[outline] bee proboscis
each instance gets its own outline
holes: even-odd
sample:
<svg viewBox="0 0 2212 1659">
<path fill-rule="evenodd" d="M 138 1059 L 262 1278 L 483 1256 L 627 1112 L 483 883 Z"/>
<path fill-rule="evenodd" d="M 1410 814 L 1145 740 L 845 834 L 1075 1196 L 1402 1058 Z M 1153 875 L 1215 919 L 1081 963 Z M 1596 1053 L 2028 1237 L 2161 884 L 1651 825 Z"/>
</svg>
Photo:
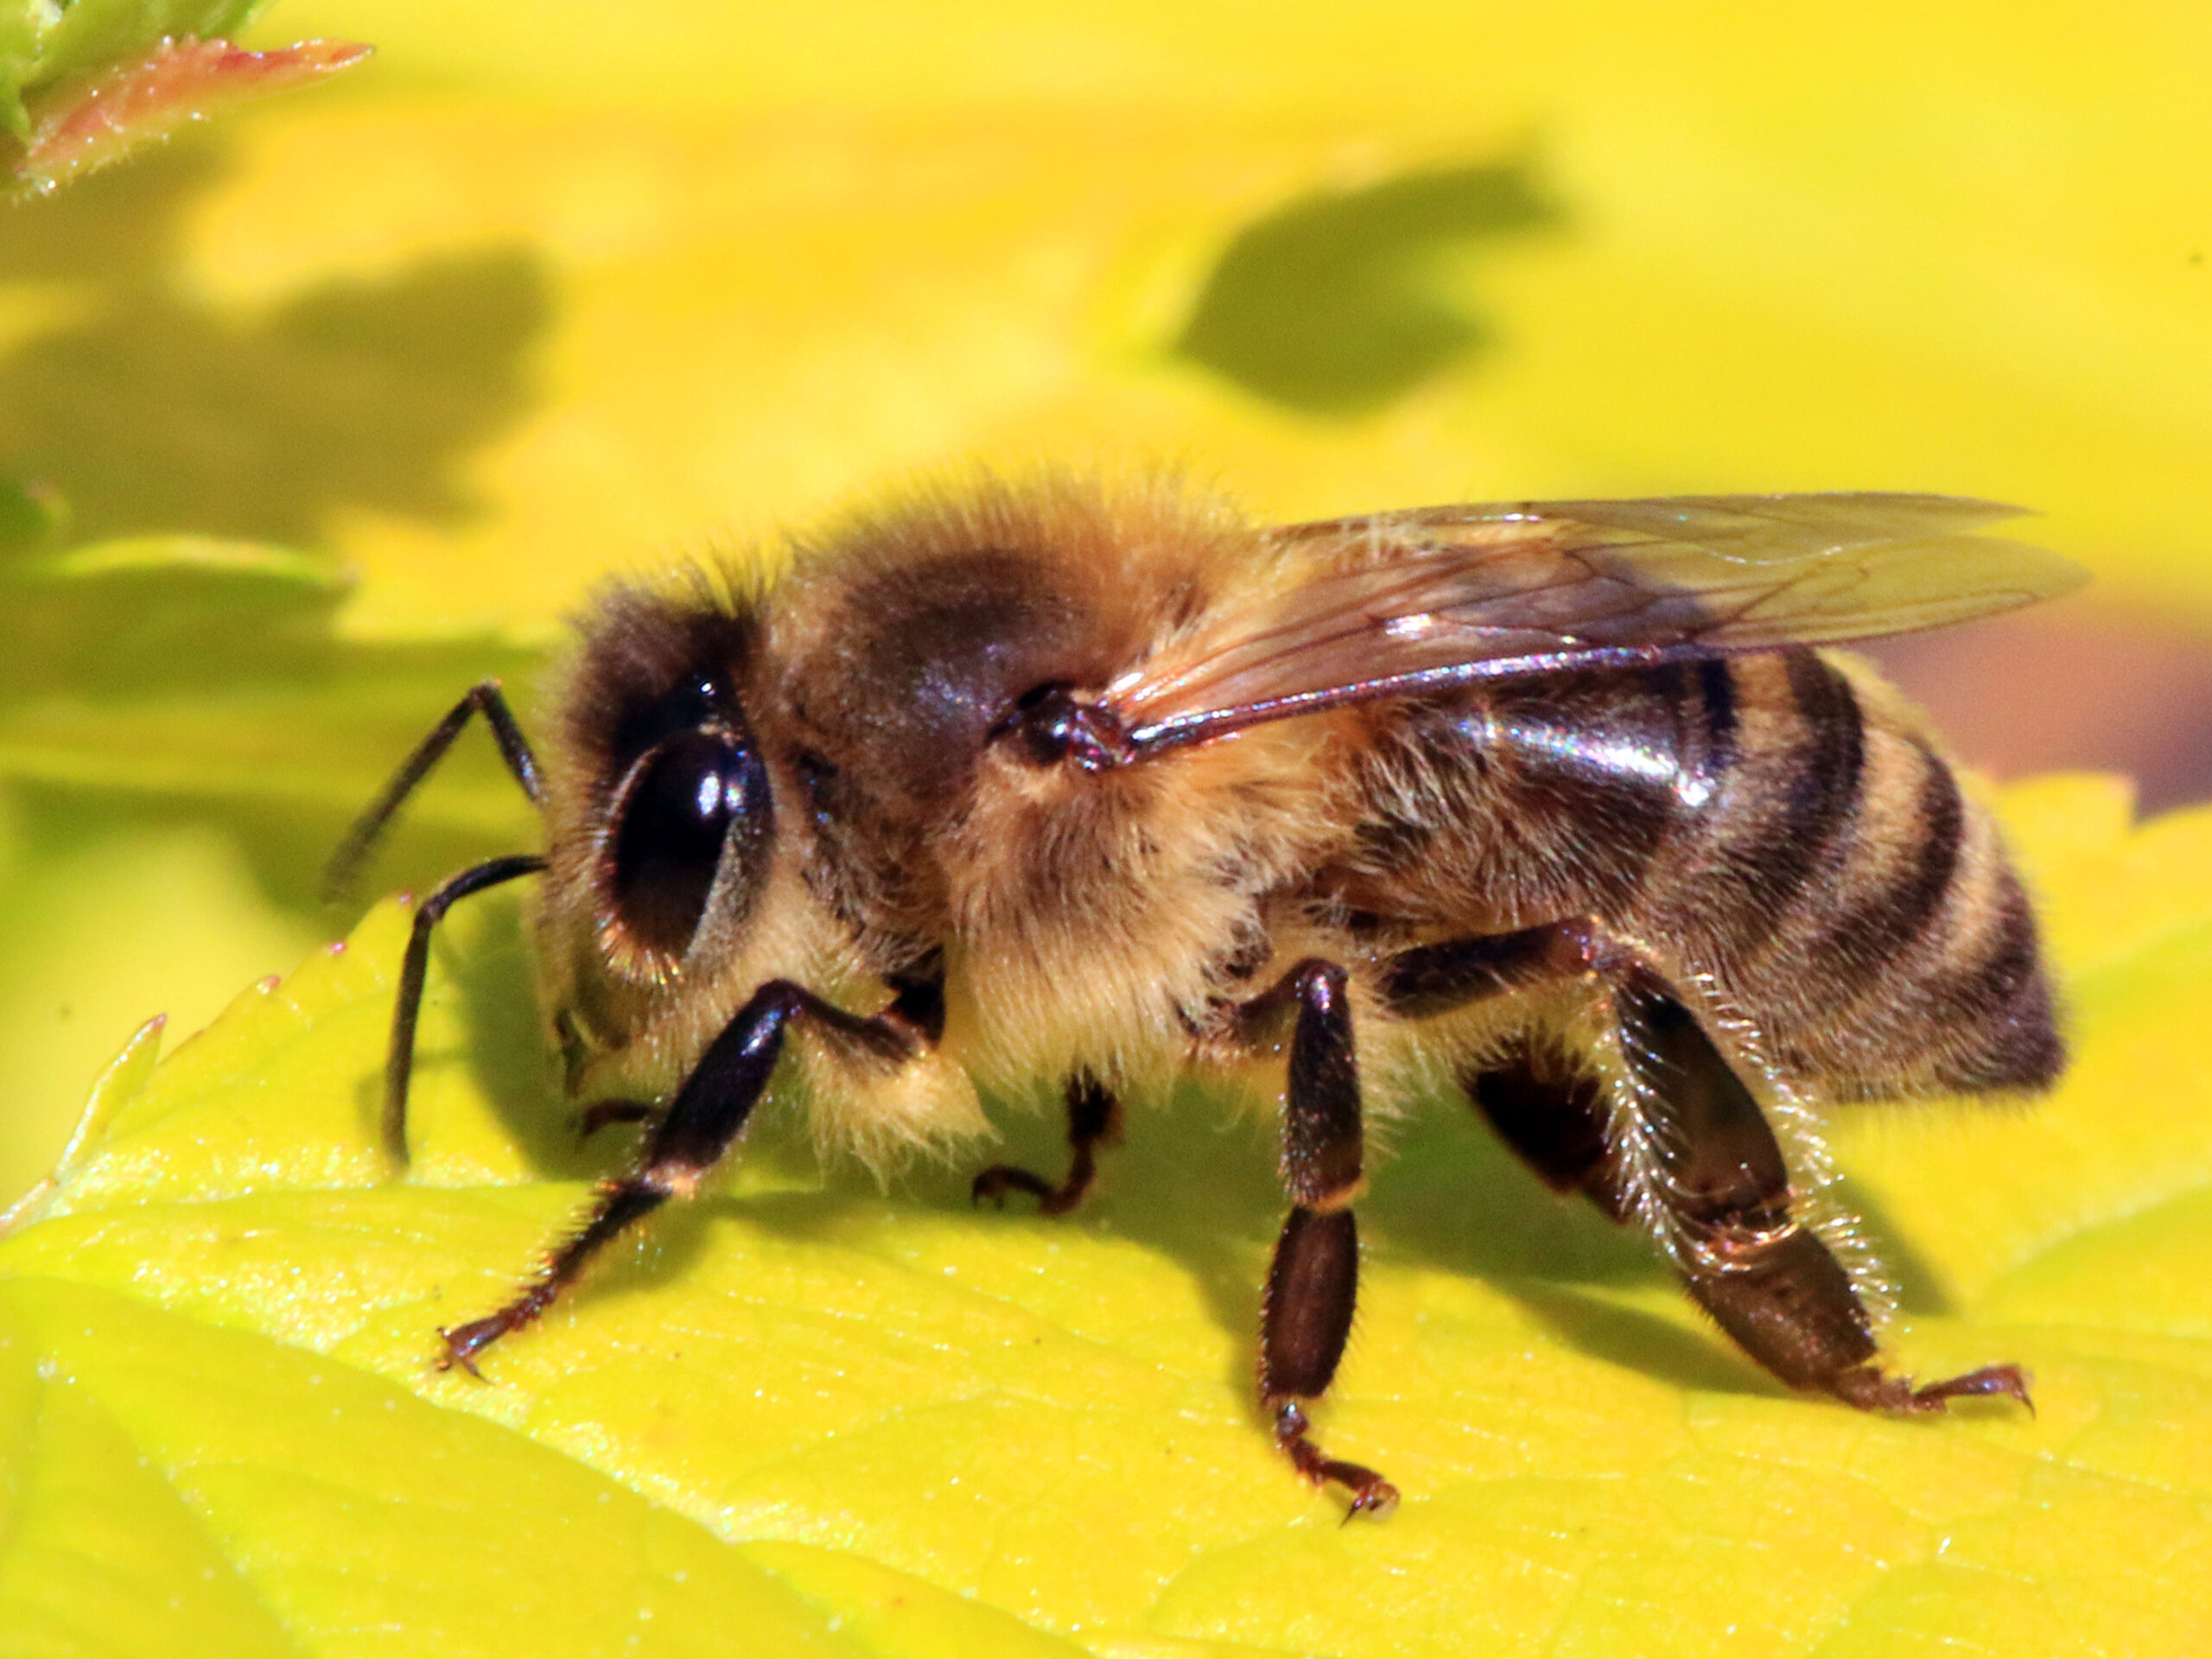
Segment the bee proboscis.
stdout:
<svg viewBox="0 0 2212 1659">
<path fill-rule="evenodd" d="M 818 1139 L 874 1160 L 986 1130 L 977 1090 L 1064 1101 L 1071 1160 L 1059 1179 L 996 1165 L 975 1177 L 977 1198 L 1026 1192 L 1055 1212 L 1080 1202 L 1131 1098 L 1160 1096 L 1186 1070 L 1250 1080 L 1278 1100 L 1288 1211 L 1264 1289 L 1258 1389 L 1277 1442 L 1302 1474 L 1379 1513 L 1398 1496 L 1377 1471 L 1323 1453 L 1306 1414 L 1332 1382 L 1354 1314 L 1366 1127 L 1428 1079 L 1450 1078 L 1541 1179 L 1652 1234 L 1692 1296 L 1749 1356 L 1784 1382 L 1865 1408 L 1928 1412 L 1960 1395 L 2029 1396 L 2022 1371 L 2002 1363 L 1919 1386 L 1884 1367 L 1863 1255 L 1820 1192 L 1827 1171 L 1808 1109 L 1837 1101 L 2041 1090 L 2063 1060 L 2031 911 L 1996 836 L 1917 713 L 1861 662 L 1817 647 L 1963 620 L 2067 590 L 2081 574 L 2056 556 L 1980 533 L 2014 510 L 1941 496 L 1854 493 L 1452 505 L 1264 529 L 1165 482 L 1121 488 L 1055 476 L 917 493 L 797 543 L 772 579 L 720 567 L 605 590 L 587 612 L 554 690 L 542 764 L 493 682 L 474 688 L 409 760 L 333 861 L 343 878 L 475 712 L 545 817 L 545 851 L 493 860 L 451 879 L 419 908 L 402 979 L 386 1080 L 386 1137 L 404 1161 L 407 1086 L 431 928 L 459 897 L 535 874 L 540 991 L 592 1120 L 644 1119 L 643 1149 L 504 1307 L 444 1332 L 442 1366 L 464 1365 L 541 1314 L 600 1249 L 710 1170 L 779 1077 L 800 1084 Z"/>
</svg>

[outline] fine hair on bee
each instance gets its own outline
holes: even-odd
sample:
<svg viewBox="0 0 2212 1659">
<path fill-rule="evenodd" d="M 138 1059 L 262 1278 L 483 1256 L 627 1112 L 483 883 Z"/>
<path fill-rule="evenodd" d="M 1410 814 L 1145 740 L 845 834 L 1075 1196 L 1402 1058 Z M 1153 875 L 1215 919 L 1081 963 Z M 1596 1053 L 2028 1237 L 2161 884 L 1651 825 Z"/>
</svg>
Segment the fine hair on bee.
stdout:
<svg viewBox="0 0 2212 1659">
<path fill-rule="evenodd" d="M 1649 1234 L 1720 1330 L 1784 1384 L 1864 1408 L 1928 1413 L 1961 1395 L 2030 1396 L 2013 1363 L 1917 1384 L 1883 1363 L 1878 1274 L 1827 1185 L 1817 1111 L 1847 1102 L 2041 1091 L 2063 1064 L 2033 914 L 1987 811 L 1966 794 L 1924 717 L 1839 644 L 1969 620 L 2069 590 L 2082 578 L 2064 559 L 1986 532 L 2015 509 L 1936 495 L 1847 493 L 1459 505 L 1268 527 L 1166 480 L 1121 485 L 1058 474 L 912 492 L 793 539 L 780 561 L 610 586 L 581 615 L 534 749 L 494 682 L 474 687 L 404 766 L 333 860 L 335 882 L 356 875 L 393 813 L 477 714 L 545 823 L 545 845 L 455 875 L 419 906 L 401 978 L 386 1077 L 385 1135 L 404 1165 L 409 1077 L 432 928 L 459 898 L 531 875 L 540 994 L 588 1122 L 644 1121 L 643 1147 L 504 1306 L 443 1332 L 440 1365 L 466 1367 L 540 1316 L 604 1245 L 703 1179 L 771 1092 L 802 1098 L 818 1140 L 881 1165 L 911 1147 L 957 1145 L 987 1130 L 977 1093 L 1056 1095 L 1065 1109 L 1071 1163 L 1059 1177 L 997 1164 L 974 1177 L 976 1198 L 1027 1194 L 1053 1213 L 1080 1204 L 1132 1101 L 1165 1097 L 1192 1072 L 1255 1090 L 1279 1115 L 1287 1215 L 1263 1290 L 1258 1394 L 1277 1443 L 1300 1474 L 1381 1514 L 1398 1496 L 1378 1471 L 1324 1453 L 1307 1415 L 1333 1379 L 1353 1319 L 1369 1136 L 1412 1096 L 1458 1092 L 1543 1182 Z"/>
</svg>

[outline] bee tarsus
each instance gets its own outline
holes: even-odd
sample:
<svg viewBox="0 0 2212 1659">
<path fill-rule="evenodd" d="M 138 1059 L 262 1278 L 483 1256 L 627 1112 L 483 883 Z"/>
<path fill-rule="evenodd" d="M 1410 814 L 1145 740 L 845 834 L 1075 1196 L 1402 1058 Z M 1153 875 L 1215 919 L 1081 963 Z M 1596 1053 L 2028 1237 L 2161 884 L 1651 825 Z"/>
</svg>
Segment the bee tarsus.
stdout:
<svg viewBox="0 0 2212 1659">
<path fill-rule="evenodd" d="M 494 1340 L 535 1320 L 598 1252 L 672 1196 L 689 1193 L 726 1153 L 747 1122 L 777 1066 L 790 1025 L 804 1019 L 831 1043 L 893 1065 L 912 1058 L 921 1046 L 906 1021 L 854 1016 L 794 982 L 776 980 L 760 987 L 714 1040 L 657 1121 L 632 1170 L 602 1185 L 581 1229 L 552 1252 L 543 1271 L 514 1301 L 492 1315 L 448 1332 L 440 1369 L 468 1362 Z"/>
<path fill-rule="evenodd" d="M 1332 1484 L 1344 1487 L 1351 1498 L 1342 1522 L 1345 1524 L 1363 1514 L 1381 1520 L 1396 1509 L 1402 1497 L 1397 1488 L 1376 1471 L 1358 1464 L 1325 1457 L 1308 1437 L 1308 1423 L 1302 1408 L 1294 1401 L 1274 1405 L 1273 1420 L 1274 1441 L 1300 1473 L 1318 1487 Z"/>
<path fill-rule="evenodd" d="M 995 1200 L 1002 1210 L 1005 1192 L 1016 1190 L 1038 1198 L 1040 1215 L 1052 1216 L 1067 1213 L 1080 1205 L 1096 1180 L 1098 1147 L 1118 1143 L 1122 1135 L 1122 1116 L 1117 1097 L 1086 1070 L 1068 1079 L 1064 1096 L 1071 1160 L 1066 1174 L 1057 1183 L 1027 1169 L 1005 1164 L 989 1166 L 976 1174 L 970 1185 L 970 1203 Z"/>
<path fill-rule="evenodd" d="M 650 1102 L 617 1097 L 591 1102 L 576 1113 L 575 1126 L 578 1143 L 587 1142 L 607 1127 L 652 1122 L 658 1115 L 660 1109 Z"/>
<path fill-rule="evenodd" d="M 1884 1374 L 1877 1366 L 1868 1366 L 1837 1377 L 1830 1389 L 1840 1398 L 1859 1408 L 1914 1414 L 1943 1411 L 1954 1399 L 1998 1397 L 2012 1399 L 2034 1416 L 2035 1408 L 2025 1372 L 2018 1365 L 1998 1363 L 1931 1383 L 1915 1385 L 1911 1379 Z"/>
<path fill-rule="evenodd" d="M 632 1224 L 658 1207 L 671 1195 L 668 1190 L 629 1181 L 607 1183 L 584 1229 L 550 1255 L 542 1270 L 513 1300 L 484 1318 L 439 1332 L 443 1348 L 435 1367 L 442 1372 L 457 1365 L 482 1381 L 475 1357 L 498 1338 L 537 1321 L 591 1257 Z"/>
</svg>

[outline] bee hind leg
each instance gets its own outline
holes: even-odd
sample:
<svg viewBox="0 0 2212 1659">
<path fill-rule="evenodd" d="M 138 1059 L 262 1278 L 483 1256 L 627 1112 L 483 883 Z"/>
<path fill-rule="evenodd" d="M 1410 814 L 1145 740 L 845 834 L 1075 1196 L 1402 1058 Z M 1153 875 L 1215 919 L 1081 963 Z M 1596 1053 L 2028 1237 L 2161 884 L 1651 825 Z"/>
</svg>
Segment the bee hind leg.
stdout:
<svg viewBox="0 0 2212 1659">
<path fill-rule="evenodd" d="M 1554 1047 L 1533 1046 L 1461 1077 L 1462 1086 L 1492 1129 L 1548 1185 L 1562 1193 L 1580 1192 L 1614 1222 L 1626 1221 L 1630 1211 L 1607 1144 L 1607 1121 L 1603 1090 L 1598 1081 Z"/>
<path fill-rule="evenodd" d="M 1040 1214 L 1050 1216 L 1069 1212 L 1081 1203 L 1094 1183 L 1097 1171 L 1096 1149 L 1120 1143 L 1122 1117 L 1117 1098 L 1088 1071 L 1080 1071 L 1068 1079 L 1065 1093 L 1071 1164 L 1058 1185 L 1027 1169 L 1008 1165 L 993 1165 L 978 1173 L 971 1184 L 971 1203 L 994 1198 L 1002 1208 L 1007 1191 L 1025 1192 L 1039 1199 Z"/>
<path fill-rule="evenodd" d="M 1753 1096 L 1688 1009 L 1649 972 L 1638 967 L 1614 976 L 1613 1011 L 1624 1033 L 1622 1050 L 1636 1077 L 1642 1137 L 1650 1165 L 1641 1184 L 1677 1243 L 1676 1259 L 1688 1292 L 1738 1345 L 1779 1380 L 1800 1390 L 1827 1393 L 1860 1408 L 1914 1413 L 1941 1410 L 1951 1398 L 2000 1395 L 2031 1406 L 2024 1374 L 2017 1365 L 1996 1365 L 1923 1385 L 1884 1372 L 1869 1314 L 1847 1272 L 1817 1232 L 1796 1216 L 1789 1173 L 1772 1128 Z"/>
<path fill-rule="evenodd" d="M 1397 1490 L 1371 1468 L 1329 1457 L 1311 1440 L 1305 1405 L 1326 1393 L 1343 1355 L 1356 1310 L 1358 1245 L 1351 1205 L 1363 1187 L 1362 1108 L 1345 972 L 1337 965 L 1313 959 L 1296 965 L 1275 987 L 1243 1005 L 1239 1018 L 1255 1037 L 1294 1008 L 1282 1166 L 1293 1204 L 1274 1249 L 1262 1301 L 1258 1393 L 1278 1446 L 1309 1482 L 1344 1487 L 1352 1500 L 1346 1516 L 1388 1514 L 1400 1500 Z"/>
</svg>

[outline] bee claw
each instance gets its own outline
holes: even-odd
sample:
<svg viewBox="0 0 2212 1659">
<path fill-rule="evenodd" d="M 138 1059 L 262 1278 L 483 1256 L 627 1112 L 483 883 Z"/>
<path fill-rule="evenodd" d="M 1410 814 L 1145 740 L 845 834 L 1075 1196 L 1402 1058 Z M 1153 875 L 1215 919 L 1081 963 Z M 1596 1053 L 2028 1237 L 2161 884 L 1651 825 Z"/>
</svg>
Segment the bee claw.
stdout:
<svg viewBox="0 0 2212 1659">
<path fill-rule="evenodd" d="M 1038 1198 L 1041 1205 L 1048 1205 L 1057 1192 L 1054 1186 L 1030 1171 L 1012 1166 L 994 1165 L 980 1172 L 970 1184 L 970 1205 L 979 1204 L 987 1198 L 994 1201 L 998 1210 L 1005 1210 L 1006 1194 L 1009 1189 L 1023 1192 Z"/>
<path fill-rule="evenodd" d="M 1916 1405 L 1940 1410 L 1948 1400 L 1958 1398 L 2000 1396 L 2014 1400 L 2025 1408 L 2032 1418 L 2036 1414 L 2025 1373 L 2018 1365 L 2007 1363 L 1990 1366 L 1914 1389 L 1912 1398 Z"/>
<path fill-rule="evenodd" d="M 485 1380 L 473 1357 L 474 1349 L 468 1341 L 471 1327 L 439 1327 L 437 1332 L 444 1350 L 434 1363 L 434 1369 L 440 1373 L 448 1372 L 457 1365 L 480 1382 Z"/>
<path fill-rule="evenodd" d="M 1401 1496 L 1395 1485 L 1378 1478 L 1373 1478 L 1370 1483 L 1354 1488 L 1352 1499 L 1339 1525 L 1348 1525 L 1356 1517 L 1364 1514 L 1381 1521 L 1393 1513 L 1400 1503 Z"/>
</svg>

